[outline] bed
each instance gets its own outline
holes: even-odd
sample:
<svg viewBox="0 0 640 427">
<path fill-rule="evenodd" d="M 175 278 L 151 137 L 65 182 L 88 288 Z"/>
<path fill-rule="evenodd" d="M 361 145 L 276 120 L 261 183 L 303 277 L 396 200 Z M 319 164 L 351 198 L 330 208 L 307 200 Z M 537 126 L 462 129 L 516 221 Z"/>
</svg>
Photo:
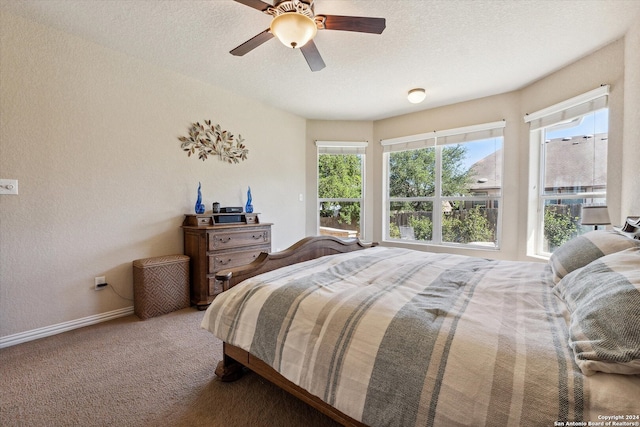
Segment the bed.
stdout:
<svg viewBox="0 0 640 427">
<path fill-rule="evenodd" d="M 201 325 L 224 342 L 224 357 L 215 372 L 224 382 L 238 379 L 247 367 L 347 426 L 513 426 L 604 425 L 615 421 L 640 426 L 640 240 L 633 239 L 633 232 L 595 231 L 576 238 L 555 251 L 548 263 L 503 261 L 372 245 L 325 236 L 305 238 L 284 252 L 260 255 L 252 264 L 219 273 L 225 289 L 206 311 Z"/>
</svg>

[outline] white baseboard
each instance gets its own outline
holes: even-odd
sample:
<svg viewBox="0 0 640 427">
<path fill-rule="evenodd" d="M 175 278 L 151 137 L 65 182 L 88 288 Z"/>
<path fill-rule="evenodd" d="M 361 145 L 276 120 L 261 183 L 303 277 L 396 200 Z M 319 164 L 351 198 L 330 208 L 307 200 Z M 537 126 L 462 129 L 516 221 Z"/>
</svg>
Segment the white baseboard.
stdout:
<svg viewBox="0 0 640 427">
<path fill-rule="evenodd" d="M 82 318 L 45 327 L 40 328 L 3 337 L 0 337 L 0 348 L 3 348 L 34 340 L 90 325 L 103 322 L 117 318 L 134 314 L 134 306 L 128 307 Z"/>
</svg>

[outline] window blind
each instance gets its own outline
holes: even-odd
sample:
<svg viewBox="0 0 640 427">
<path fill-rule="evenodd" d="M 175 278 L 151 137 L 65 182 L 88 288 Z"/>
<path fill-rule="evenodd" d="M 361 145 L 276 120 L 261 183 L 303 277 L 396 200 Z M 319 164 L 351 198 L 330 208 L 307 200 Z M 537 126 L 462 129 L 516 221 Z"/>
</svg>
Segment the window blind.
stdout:
<svg viewBox="0 0 640 427">
<path fill-rule="evenodd" d="M 401 151 L 431 147 L 438 145 L 457 144 L 457 143 L 480 140 L 503 136 L 503 131 L 507 121 L 500 121 L 482 124 L 439 131 L 435 131 L 427 133 L 397 138 L 381 140 L 381 144 L 384 152 L 388 152 Z"/>
<path fill-rule="evenodd" d="M 435 146 L 435 132 L 429 132 L 431 133 L 383 140 L 381 142 L 384 152 L 392 152 L 421 149 Z"/>
<path fill-rule="evenodd" d="M 456 144 L 465 142 L 481 140 L 503 136 L 503 131 L 507 121 L 500 121 L 483 124 L 436 132 L 437 141 L 437 145 L 441 145 Z"/>
<path fill-rule="evenodd" d="M 316 145 L 318 148 L 318 154 L 365 154 L 368 143 L 365 141 L 316 141 Z"/>
<path fill-rule="evenodd" d="M 607 107 L 608 103 L 609 85 L 603 85 L 596 89 L 562 102 L 524 116 L 524 122 L 530 124 L 530 130 L 532 131 L 547 127 L 564 121 L 568 121 L 584 115 Z"/>
</svg>

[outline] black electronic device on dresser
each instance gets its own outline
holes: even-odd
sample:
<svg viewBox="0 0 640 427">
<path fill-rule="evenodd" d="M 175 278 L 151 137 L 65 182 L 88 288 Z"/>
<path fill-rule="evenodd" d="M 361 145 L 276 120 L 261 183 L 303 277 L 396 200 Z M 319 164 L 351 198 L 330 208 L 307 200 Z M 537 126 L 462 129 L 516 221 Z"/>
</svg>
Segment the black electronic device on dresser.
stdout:
<svg viewBox="0 0 640 427">
<path fill-rule="evenodd" d="M 243 211 L 243 207 L 223 207 L 220 209 L 220 213 L 242 213 Z"/>
</svg>

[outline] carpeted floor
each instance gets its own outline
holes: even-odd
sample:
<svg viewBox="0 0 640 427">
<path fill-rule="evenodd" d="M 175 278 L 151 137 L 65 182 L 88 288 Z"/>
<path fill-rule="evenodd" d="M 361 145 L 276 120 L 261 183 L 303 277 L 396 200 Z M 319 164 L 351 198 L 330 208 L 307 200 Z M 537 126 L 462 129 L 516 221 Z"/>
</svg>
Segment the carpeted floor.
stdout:
<svg viewBox="0 0 640 427">
<path fill-rule="evenodd" d="M 223 383 L 215 377 L 214 370 L 222 355 L 221 341 L 199 327 L 204 312 L 190 308 L 142 321 L 133 315 L 0 350 L 0 426 L 208 426 L 338 426 L 332 420 L 252 373 L 233 383 Z"/>
</svg>

